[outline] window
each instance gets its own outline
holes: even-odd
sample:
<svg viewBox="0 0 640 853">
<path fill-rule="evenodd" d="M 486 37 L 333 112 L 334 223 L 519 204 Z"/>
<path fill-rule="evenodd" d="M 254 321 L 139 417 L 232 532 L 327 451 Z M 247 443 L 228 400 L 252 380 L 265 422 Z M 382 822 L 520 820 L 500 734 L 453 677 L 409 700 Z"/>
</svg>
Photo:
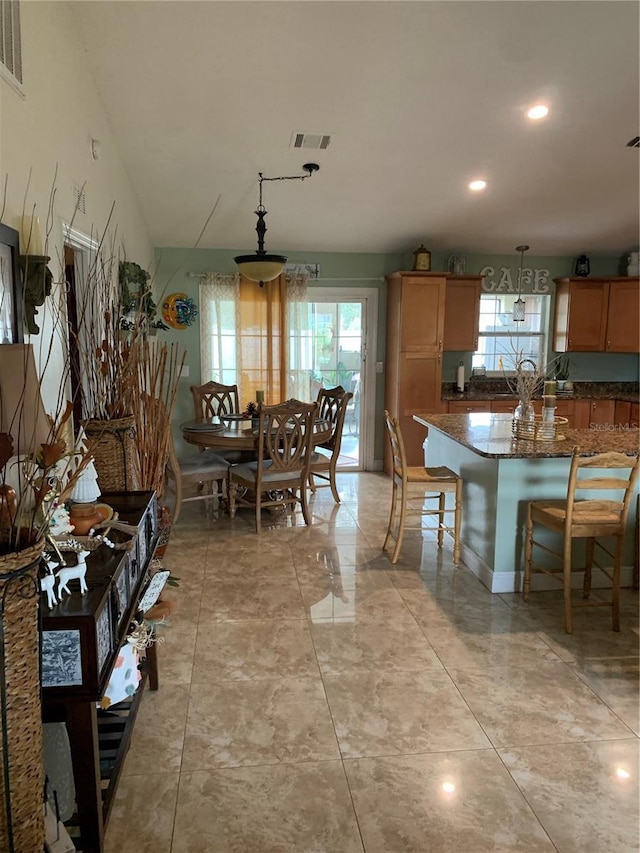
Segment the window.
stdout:
<svg viewBox="0 0 640 853">
<path fill-rule="evenodd" d="M 0 0 L 0 75 L 15 89 L 22 94 L 22 63 L 20 17 L 20 8 L 18 0 Z"/>
<path fill-rule="evenodd" d="M 542 365 L 546 362 L 546 341 L 548 317 L 549 295 L 524 294 L 525 304 L 525 321 L 517 323 L 513 321 L 513 305 L 517 298 L 516 294 L 488 293 L 481 295 L 478 351 L 473 355 L 472 367 L 485 367 L 488 374 L 495 373 L 510 372 L 514 370 L 516 357 L 529 358 Z"/>
</svg>

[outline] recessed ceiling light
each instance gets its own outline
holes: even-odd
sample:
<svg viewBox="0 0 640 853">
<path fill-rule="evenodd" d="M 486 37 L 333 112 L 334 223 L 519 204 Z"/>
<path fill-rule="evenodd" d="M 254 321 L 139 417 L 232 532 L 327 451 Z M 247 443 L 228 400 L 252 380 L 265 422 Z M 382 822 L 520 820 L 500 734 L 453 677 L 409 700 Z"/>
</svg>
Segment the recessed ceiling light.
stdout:
<svg viewBox="0 0 640 853">
<path fill-rule="evenodd" d="M 468 188 L 473 191 L 481 191 L 485 189 L 488 183 L 484 180 L 480 179 L 472 181 L 468 184 Z"/>
<path fill-rule="evenodd" d="M 527 111 L 527 117 L 533 120 L 538 120 L 543 118 L 547 116 L 549 112 L 549 108 L 543 104 L 539 104 L 534 106 Z"/>
</svg>

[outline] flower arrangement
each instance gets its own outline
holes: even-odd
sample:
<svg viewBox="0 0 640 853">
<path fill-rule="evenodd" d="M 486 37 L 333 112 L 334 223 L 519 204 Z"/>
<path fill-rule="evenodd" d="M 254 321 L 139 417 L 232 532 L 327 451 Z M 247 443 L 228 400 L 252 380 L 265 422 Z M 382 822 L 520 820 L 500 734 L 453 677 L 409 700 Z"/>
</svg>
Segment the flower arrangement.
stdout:
<svg viewBox="0 0 640 853">
<path fill-rule="evenodd" d="M 247 418 L 259 418 L 259 408 L 257 403 L 253 401 L 250 401 L 243 412 L 243 416 Z"/>
</svg>

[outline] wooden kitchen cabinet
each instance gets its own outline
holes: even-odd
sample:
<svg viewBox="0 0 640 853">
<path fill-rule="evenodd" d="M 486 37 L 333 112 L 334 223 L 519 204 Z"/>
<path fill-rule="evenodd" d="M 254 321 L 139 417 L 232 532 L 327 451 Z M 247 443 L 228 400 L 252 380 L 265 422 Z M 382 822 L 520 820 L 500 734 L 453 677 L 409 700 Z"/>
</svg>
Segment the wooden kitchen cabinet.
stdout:
<svg viewBox="0 0 640 853">
<path fill-rule="evenodd" d="M 491 407 L 490 401 L 486 400 L 481 401 L 465 400 L 457 400 L 448 402 L 448 413 L 462 413 L 491 412 Z"/>
<path fill-rule="evenodd" d="M 568 278 L 556 279 L 556 293 L 553 347 L 556 352 L 640 352 L 640 346 L 640 280 L 636 277 L 598 279 Z"/>
<path fill-rule="evenodd" d="M 594 400 L 592 399 L 585 399 L 574 401 L 574 422 L 573 427 L 576 429 L 589 429 L 594 426 L 611 425 L 615 424 L 615 400 L 603 399 Z"/>
<path fill-rule="evenodd" d="M 475 352 L 478 347 L 478 338 L 481 288 L 482 276 L 447 276 L 445 296 L 444 333 L 444 351 L 456 351 Z"/>
<path fill-rule="evenodd" d="M 631 408 L 632 404 L 630 402 L 617 400 L 615 403 L 615 413 L 614 417 L 616 426 L 627 427 L 630 425 L 631 415 Z"/>
<path fill-rule="evenodd" d="M 610 282 L 607 323 L 607 334 L 605 348 L 606 352 L 640 352 L 640 283 L 637 277 Z"/>
<path fill-rule="evenodd" d="M 635 402 L 631 404 L 630 413 L 630 419 L 629 423 L 630 427 L 635 428 L 640 427 L 640 403 Z"/>
<path fill-rule="evenodd" d="M 387 335 L 386 354 L 385 407 L 392 416 L 398 417 L 404 440 L 408 464 L 414 466 L 424 464 L 423 444 L 426 429 L 413 420 L 413 415 L 419 413 L 436 413 L 441 411 L 442 361 L 445 302 L 446 273 L 397 272 L 387 277 Z M 385 439 L 385 470 L 388 474 L 391 469 L 390 443 Z"/>
<path fill-rule="evenodd" d="M 492 400 L 490 406 L 490 411 L 493 413 L 508 413 L 513 414 L 518 402 L 517 398 L 513 397 L 508 399 Z"/>
</svg>

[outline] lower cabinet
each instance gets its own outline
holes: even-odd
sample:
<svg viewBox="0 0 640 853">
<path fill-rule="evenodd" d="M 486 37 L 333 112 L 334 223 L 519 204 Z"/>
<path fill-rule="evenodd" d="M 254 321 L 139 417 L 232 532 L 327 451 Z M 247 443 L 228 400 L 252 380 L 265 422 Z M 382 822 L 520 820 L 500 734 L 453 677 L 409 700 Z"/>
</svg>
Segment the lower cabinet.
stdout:
<svg viewBox="0 0 640 853">
<path fill-rule="evenodd" d="M 463 413 L 461 414 L 480 412 L 491 412 L 490 401 L 486 400 L 482 401 L 462 400 L 448 401 L 448 413 Z"/>
<path fill-rule="evenodd" d="M 588 429 L 599 426 L 612 425 L 615 423 L 615 400 L 603 399 L 574 400 L 574 429 Z"/>
</svg>

